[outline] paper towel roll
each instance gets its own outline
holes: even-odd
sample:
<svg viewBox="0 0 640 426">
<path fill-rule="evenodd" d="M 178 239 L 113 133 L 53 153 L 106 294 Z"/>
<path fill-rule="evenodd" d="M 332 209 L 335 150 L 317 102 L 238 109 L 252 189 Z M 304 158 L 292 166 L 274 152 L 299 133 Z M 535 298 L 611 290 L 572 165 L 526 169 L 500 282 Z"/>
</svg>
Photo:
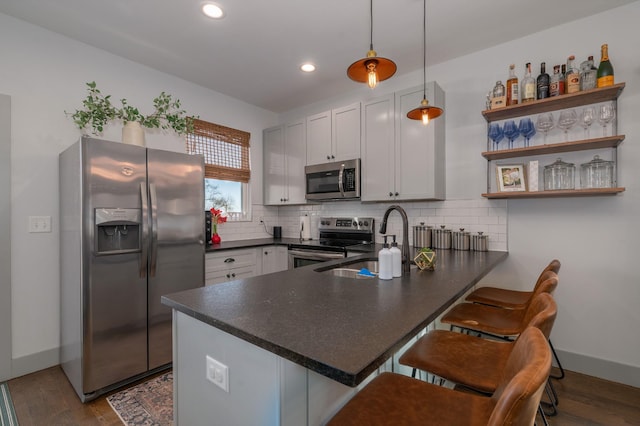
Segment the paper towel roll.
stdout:
<svg viewBox="0 0 640 426">
<path fill-rule="evenodd" d="M 305 215 L 300 217 L 300 238 L 303 240 L 310 240 L 311 238 L 310 217 Z"/>
</svg>

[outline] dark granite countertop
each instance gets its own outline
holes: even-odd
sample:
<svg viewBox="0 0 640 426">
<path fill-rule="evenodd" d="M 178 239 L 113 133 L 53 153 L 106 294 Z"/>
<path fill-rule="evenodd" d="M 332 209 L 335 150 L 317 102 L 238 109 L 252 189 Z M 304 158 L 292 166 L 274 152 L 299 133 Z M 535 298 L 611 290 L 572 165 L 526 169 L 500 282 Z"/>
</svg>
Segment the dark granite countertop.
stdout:
<svg viewBox="0 0 640 426">
<path fill-rule="evenodd" d="M 368 254 L 256 277 L 219 284 L 163 296 L 162 303 L 201 321 L 348 386 L 356 386 L 421 330 L 435 319 L 509 254 L 505 252 L 484 252 L 439 250 L 436 271 L 420 271 L 414 268 L 409 275 L 388 281 L 339 277 L 314 271 L 360 259 L 367 259 L 377 255 Z"/>
</svg>

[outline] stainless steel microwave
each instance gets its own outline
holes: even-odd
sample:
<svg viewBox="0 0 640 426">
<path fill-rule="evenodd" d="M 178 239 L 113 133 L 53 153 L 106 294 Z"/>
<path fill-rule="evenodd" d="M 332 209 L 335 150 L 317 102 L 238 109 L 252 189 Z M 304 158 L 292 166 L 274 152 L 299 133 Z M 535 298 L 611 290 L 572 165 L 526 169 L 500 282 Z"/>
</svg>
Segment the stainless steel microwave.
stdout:
<svg viewBox="0 0 640 426">
<path fill-rule="evenodd" d="M 305 166 L 306 188 L 306 200 L 335 200 L 360 199 L 360 159 L 353 159 L 344 161 Z"/>
</svg>

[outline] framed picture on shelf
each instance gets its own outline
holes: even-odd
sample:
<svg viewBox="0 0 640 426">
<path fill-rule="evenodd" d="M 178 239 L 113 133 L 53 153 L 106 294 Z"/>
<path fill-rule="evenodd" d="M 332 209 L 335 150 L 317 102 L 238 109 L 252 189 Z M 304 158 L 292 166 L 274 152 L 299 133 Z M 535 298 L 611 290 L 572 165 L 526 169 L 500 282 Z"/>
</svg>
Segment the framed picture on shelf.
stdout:
<svg viewBox="0 0 640 426">
<path fill-rule="evenodd" d="M 526 191 L 526 185 L 525 168 L 524 164 L 517 164 L 513 165 L 496 165 L 496 175 L 498 183 L 498 190 L 501 192 L 507 192 Z"/>
</svg>

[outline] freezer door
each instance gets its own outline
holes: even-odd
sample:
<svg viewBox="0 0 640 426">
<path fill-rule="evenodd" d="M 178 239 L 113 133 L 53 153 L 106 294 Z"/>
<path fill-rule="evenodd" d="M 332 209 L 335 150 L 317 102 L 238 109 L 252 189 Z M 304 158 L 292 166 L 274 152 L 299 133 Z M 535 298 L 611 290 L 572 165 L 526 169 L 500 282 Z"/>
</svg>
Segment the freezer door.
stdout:
<svg viewBox="0 0 640 426">
<path fill-rule="evenodd" d="M 142 249 L 146 235 L 143 220 L 142 202 L 146 196 L 146 149 L 120 143 L 82 138 L 82 189 L 83 201 L 82 262 L 84 266 L 81 286 L 83 334 L 82 351 L 83 393 L 87 394 L 147 371 L 147 296 L 146 263 Z"/>
<path fill-rule="evenodd" d="M 172 348 L 171 309 L 161 304 L 161 296 L 167 294 L 203 286 L 204 282 L 204 171 L 203 157 L 172 152 L 149 149 L 147 155 L 150 202 L 151 242 L 149 253 L 148 308 L 149 368 L 152 369 L 170 363 L 172 359 Z"/>
</svg>

